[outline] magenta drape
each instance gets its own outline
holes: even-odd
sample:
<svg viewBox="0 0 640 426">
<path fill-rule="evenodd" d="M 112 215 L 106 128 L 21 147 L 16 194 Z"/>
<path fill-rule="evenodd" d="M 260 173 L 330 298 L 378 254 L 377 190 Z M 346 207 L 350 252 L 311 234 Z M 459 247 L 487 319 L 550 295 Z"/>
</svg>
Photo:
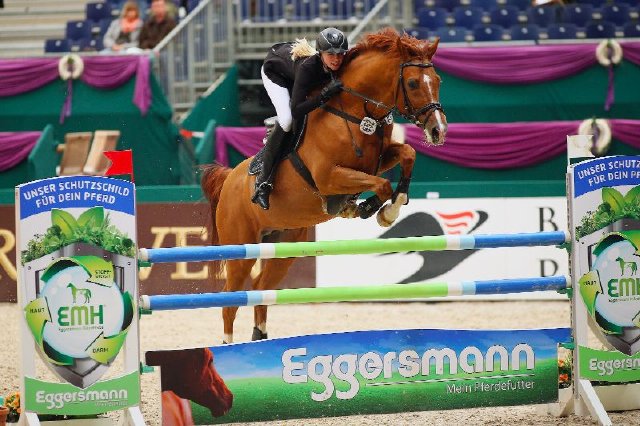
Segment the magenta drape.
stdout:
<svg viewBox="0 0 640 426">
<path fill-rule="evenodd" d="M 41 135 L 41 132 L 0 132 L 0 173 L 15 166 L 26 159 Z"/>
<path fill-rule="evenodd" d="M 504 169 L 525 167 L 541 163 L 566 151 L 566 136 L 577 134 L 581 121 L 526 122 L 481 124 L 471 123 L 453 123 L 449 125 L 446 141 L 444 145 L 439 147 L 427 146 L 424 142 L 424 135 L 418 127 L 411 125 L 404 125 L 406 136 L 406 142 L 421 154 L 466 167 L 484 169 Z M 265 131 L 264 127 L 217 127 L 216 132 L 216 161 L 224 165 L 229 165 L 228 150 L 230 146 L 246 157 L 254 155 L 261 147 Z M 610 124 L 613 138 L 640 150 L 640 120 L 610 119 Z"/>
<path fill-rule="evenodd" d="M 127 82 L 131 77 L 136 76 L 133 102 L 140 110 L 143 115 L 147 113 L 151 102 L 151 91 L 149 83 L 150 61 L 147 55 L 128 55 L 110 56 L 83 56 L 84 69 L 80 78 L 84 83 L 96 88 L 107 89 L 112 89 L 120 86 Z M 58 64 L 61 58 L 28 58 L 24 59 L 11 59 L 0 61 L 0 97 L 12 96 L 37 89 L 60 78 L 58 70 Z M 63 116 L 70 110 L 70 96 L 68 96 L 63 107 Z"/>
<path fill-rule="evenodd" d="M 565 77 L 578 73 L 596 64 L 597 60 L 595 56 L 596 44 L 570 44 L 568 45 L 555 45 L 488 47 L 460 48 L 443 48 L 438 50 L 433 60 L 437 68 L 458 77 L 471 80 L 500 84 L 518 84 L 537 83 Z"/>
</svg>

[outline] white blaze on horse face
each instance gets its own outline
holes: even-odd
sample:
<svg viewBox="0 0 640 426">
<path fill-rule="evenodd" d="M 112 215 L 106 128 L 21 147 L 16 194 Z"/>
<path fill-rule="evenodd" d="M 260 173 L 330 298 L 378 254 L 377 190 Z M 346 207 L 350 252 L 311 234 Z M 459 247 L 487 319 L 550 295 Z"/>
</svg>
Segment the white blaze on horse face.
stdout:
<svg viewBox="0 0 640 426">
<path fill-rule="evenodd" d="M 437 109 L 432 112 L 436 120 L 438 129 L 440 134 L 441 135 L 437 144 L 441 144 L 444 138 L 444 136 L 447 130 L 447 126 L 444 124 L 444 120 L 442 114 L 440 110 Z M 423 74 L 423 80 L 426 85 L 428 89 L 430 100 L 432 102 L 440 102 L 436 98 L 433 93 L 432 82 L 431 78 L 427 74 Z M 434 142 L 430 131 L 425 126 L 424 131 L 425 136 L 429 144 L 433 144 Z"/>
</svg>

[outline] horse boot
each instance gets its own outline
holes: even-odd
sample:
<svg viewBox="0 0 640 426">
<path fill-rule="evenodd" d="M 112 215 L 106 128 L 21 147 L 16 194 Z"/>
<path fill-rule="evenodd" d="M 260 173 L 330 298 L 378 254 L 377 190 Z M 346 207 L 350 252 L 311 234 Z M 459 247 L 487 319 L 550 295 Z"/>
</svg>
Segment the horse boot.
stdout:
<svg viewBox="0 0 640 426">
<path fill-rule="evenodd" d="M 284 142 L 289 132 L 284 131 L 277 122 L 267 140 L 264 153 L 262 169 L 256 178 L 254 194 L 251 201 L 258 204 L 263 210 L 269 210 L 269 196 L 273 188 L 273 184 L 278 161 L 282 150 L 285 144 Z"/>
</svg>

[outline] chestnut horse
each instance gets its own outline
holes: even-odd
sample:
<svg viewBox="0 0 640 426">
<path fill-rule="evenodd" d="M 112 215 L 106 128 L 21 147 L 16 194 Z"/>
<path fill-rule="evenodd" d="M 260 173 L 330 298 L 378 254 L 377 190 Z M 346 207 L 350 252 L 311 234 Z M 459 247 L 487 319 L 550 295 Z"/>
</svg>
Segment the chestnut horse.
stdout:
<svg viewBox="0 0 640 426">
<path fill-rule="evenodd" d="M 348 53 L 339 75 L 345 89 L 320 108 L 308 114 L 304 138 L 296 149 L 297 162 L 290 157 L 280 163 L 270 198 L 270 209 L 265 211 L 251 201 L 255 178 L 247 173 L 251 157 L 232 169 L 216 165 L 204 166 L 201 185 L 211 204 L 214 226 L 213 243 L 222 245 L 285 241 L 294 242 L 306 240 L 308 227 L 327 221 L 337 216 L 367 218 L 378 211 L 378 222 L 383 226 L 390 226 L 398 217 L 400 206 L 408 202 L 408 188 L 415 159 L 415 150 L 409 146 L 391 140 L 391 113 L 397 113 L 423 129 L 427 144 L 439 145 L 444 142 L 447 127 L 446 118 L 439 102 L 440 79 L 431 62 L 439 41 L 431 43 L 386 28 L 374 34 L 367 35 Z M 253 280 L 253 290 L 276 289 L 296 258 L 263 259 L 261 271 Z M 256 259 L 227 261 L 225 292 L 242 290 Z M 266 338 L 267 306 L 254 306 L 254 340 Z M 233 325 L 238 307 L 224 307 L 224 342 L 233 343 Z M 390 180 L 378 176 L 398 164 L 401 169 L 401 178 L 394 193 Z M 375 194 L 356 206 L 357 195 L 369 191 Z M 304 163 L 307 173 L 299 172 L 294 163 Z M 221 262 L 213 262 L 214 273 L 221 271 Z M 338 205 L 330 202 L 338 197 Z"/>
</svg>

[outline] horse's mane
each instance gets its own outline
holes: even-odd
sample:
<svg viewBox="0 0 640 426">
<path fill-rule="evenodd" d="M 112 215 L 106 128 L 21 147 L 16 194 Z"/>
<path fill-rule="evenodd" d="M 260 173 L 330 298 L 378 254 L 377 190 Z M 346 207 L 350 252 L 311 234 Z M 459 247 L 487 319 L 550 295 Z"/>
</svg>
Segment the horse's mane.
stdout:
<svg viewBox="0 0 640 426">
<path fill-rule="evenodd" d="M 424 40 L 420 40 L 405 33 L 401 35 L 394 28 L 388 27 L 374 33 L 368 34 L 361 39 L 354 48 L 349 51 L 347 55 L 346 61 L 350 61 L 359 55 L 367 51 L 376 50 L 384 53 L 395 59 L 407 60 L 413 58 L 424 59 L 428 57 L 429 53 L 429 42 Z"/>
</svg>

